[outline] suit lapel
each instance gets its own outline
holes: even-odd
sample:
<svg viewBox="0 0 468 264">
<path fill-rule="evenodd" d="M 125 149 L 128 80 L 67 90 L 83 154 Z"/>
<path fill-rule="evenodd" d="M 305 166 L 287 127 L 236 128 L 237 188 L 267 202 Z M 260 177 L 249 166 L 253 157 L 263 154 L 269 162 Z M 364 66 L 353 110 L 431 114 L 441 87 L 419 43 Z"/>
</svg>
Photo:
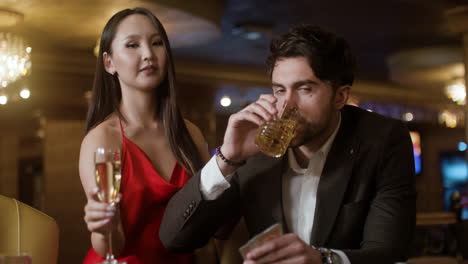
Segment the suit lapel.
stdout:
<svg viewBox="0 0 468 264">
<path fill-rule="evenodd" d="M 241 187 L 243 195 L 243 203 L 248 205 L 244 207 L 248 209 L 244 214 L 250 215 L 248 223 L 249 230 L 253 235 L 258 233 L 275 223 L 279 222 L 283 224 L 283 229 L 286 230 L 285 221 L 282 203 L 282 174 L 287 164 L 287 156 L 280 159 L 268 157 L 260 154 L 258 157 L 251 161 L 252 165 L 243 167 L 239 169 L 239 178 L 241 182 Z M 268 212 L 263 214 L 259 212 Z M 250 210 L 250 208 L 255 210 Z"/>
<path fill-rule="evenodd" d="M 317 246 L 324 246 L 332 229 L 342 203 L 343 197 L 346 191 L 353 167 L 353 162 L 358 150 L 358 142 L 354 139 L 351 131 L 352 121 L 342 111 L 342 121 L 341 126 L 328 155 L 321 177 L 318 188 L 314 220 L 310 244 Z"/>
</svg>

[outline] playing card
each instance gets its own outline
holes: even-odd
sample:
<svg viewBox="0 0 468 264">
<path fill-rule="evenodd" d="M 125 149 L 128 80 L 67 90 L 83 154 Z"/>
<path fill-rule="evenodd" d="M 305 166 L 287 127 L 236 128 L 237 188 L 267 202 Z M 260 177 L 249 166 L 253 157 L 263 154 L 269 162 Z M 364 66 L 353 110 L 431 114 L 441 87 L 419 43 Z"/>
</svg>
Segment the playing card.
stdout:
<svg viewBox="0 0 468 264">
<path fill-rule="evenodd" d="M 283 235 L 283 231 L 282 226 L 280 223 L 276 223 L 254 237 L 241 247 L 240 246 L 239 251 L 243 258 L 245 259 L 248 252 L 254 248 L 262 245 L 269 241 L 282 235 Z"/>
</svg>

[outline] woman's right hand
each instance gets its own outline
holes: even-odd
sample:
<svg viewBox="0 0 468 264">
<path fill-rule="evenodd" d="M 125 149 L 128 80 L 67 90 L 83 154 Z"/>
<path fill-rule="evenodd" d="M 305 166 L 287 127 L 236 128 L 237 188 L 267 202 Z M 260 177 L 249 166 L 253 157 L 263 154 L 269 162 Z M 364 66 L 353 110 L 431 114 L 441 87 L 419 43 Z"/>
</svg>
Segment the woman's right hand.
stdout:
<svg viewBox="0 0 468 264">
<path fill-rule="evenodd" d="M 120 195 L 112 205 L 105 203 L 100 201 L 98 197 L 99 189 L 96 187 L 88 197 L 88 201 L 84 208 L 85 213 L 84 220 L 87 225 L 88 230 L 91 232 L 100 233 L 105 235 L 111 230 L 116 230 L 120 221 L 118 204 L 120 200 Z"/>
</svg>

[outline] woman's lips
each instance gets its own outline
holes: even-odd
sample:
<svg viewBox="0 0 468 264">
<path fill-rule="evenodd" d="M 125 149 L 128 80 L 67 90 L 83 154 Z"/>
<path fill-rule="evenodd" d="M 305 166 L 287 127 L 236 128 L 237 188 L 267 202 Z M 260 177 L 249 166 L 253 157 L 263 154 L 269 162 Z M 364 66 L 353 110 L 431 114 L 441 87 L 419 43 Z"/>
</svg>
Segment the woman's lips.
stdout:
<svg viewBox="0 0 468 264">
<path fill-rule="evenodd" d="M 157 68 L 153 66 L 149 66 L 142 68 L 140 71 L 148 74 L 156 72 Z"/>
</svg>

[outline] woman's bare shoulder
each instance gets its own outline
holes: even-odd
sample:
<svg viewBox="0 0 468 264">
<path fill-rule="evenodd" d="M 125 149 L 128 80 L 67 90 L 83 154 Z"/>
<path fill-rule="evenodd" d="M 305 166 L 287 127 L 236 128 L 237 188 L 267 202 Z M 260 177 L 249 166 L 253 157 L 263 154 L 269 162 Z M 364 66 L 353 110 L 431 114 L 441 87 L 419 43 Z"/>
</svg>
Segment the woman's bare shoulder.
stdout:
<svg viewBox="0 0 468 264">
<path fill-rule="evenodd" d="M 119 120 L 111 116 L 101 123 L 95 127 L 90 130 L 84 138 L 82 142 L 82 147 L 90 146 L 95 147 L 119 147 L 120 149 L 121 143 L 121 135 L 120 131 Z"/>
</svg>

